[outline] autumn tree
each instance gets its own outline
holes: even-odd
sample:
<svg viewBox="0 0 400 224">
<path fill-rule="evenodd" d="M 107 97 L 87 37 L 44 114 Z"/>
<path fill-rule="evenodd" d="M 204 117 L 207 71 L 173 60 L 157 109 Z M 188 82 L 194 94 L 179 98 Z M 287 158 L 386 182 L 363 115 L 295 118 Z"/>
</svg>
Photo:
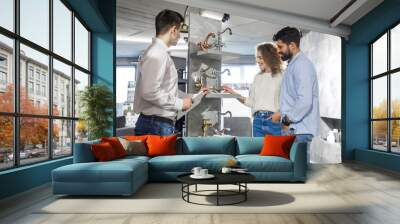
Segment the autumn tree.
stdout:
<svg viewBox="0 0 400 224">
<path fill-rule="evenodd" d="M 386 138 L 387 134 L 387 121 L 375 121 L 373 126 L 373 130 L 374 138 Z M 373 107 L 373 118 L 386 118 L 388 117 L 387 106 L 387 101 L 385 100 L 375 107 Z M 391 121 L 391 124 L 392 142 L 398 142 L 400 137 L 400 121 L 399 121 L 393 120 L 395 121 Z M 391 103 L 391 117 L 398 118 L 400 117 L 400 100 L 396 99 L 394 99 Z"/>
<path fill-rule="evenodd" d="M 26 145 L 35 145 L 40 144 L 45 145 L 48 138 L 48 119 L 46 118 L 20 117 L 20 134 L 19 138 L 20 142 L 20 148 L 24 149 Z M 20 87 L 20 109 L 22 114 L 47 115 L 48 111 L 48 106 L 42 106 L 48 104 L 35 105 L 29 98 L 29 96 L 24 87 Z M 13 145 L 13 116 L 0 116 L 0 147 L 12 149 Z M 8 85 L 5 92 L 0 95 L 0 110 L 4 112 L 13 112 L 14 102 L 13 94 L 14 90 L 13 85 Z M 57 138 L 59 135 L 59 127 L 55 124 L 53 127 L 53 138 Z M 59 114 L 58 109 L 54 113 Z"/>
</svg>

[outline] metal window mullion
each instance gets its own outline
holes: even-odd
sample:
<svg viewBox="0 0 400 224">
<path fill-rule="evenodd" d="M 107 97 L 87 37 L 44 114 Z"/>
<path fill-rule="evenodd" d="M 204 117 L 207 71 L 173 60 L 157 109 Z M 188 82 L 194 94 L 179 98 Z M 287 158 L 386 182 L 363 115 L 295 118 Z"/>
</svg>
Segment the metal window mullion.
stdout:
<svg viewBox="0 0 400 224">
<path fill-rule="evenodd" d="M 72 35 L 71 42 L 71 56 L 72 62 L 74 66 L 71 67 L 71 83 L 72 81 L 71 88 L 72 93 L 71 98 L 72 102 L 71 103 L 71 117 L 75 118 L 75 18 L 75 13 L 76 12 L 72 11 L 71 16 L 71 21 L 72 25 L 71 34 Z M 75 120 L 72 120 L 71 124 L 72 128 L 71 139 L 71 147 L 72 155 L 74 154 L 75 136 Z"/>
<path fill-rule="evenodd" d="M 49 154 L 48 156 L 50 160 L 53 159 L 53 137 L 52 139 L 53 131 L 53 124 L 52 120 L 53 110 L 53 96 L 52 92 L 53 88 L 53 59 L 52 55 L 49 55 L 49 59 L 48 84 L 48 95 L 49 101 L 48 99 L 49 108 L 48 112 L 50 117 L 49 116 L 48 123 L 48 150 Z M 53 53 L 53 0 L 49 0 L 49 51 Z"/>
<path fill-rule="evenodd" d="M 369 91 L 370 97 L 370 104 L 369 108 L 370 112 L 370 119 L 373 119 L 373 81 L 375 79 L 371 78 L 373 77 L 373 46 L 371 43 L 370 48 L 370 55 L 369 59 L 370 63 L 369 70 L 370 68 L 369 74 L 370 72 L 370 93 Z M 373 131 L 373 121 L 371 121 L 370 124 L 370 136 L 369 134 L 370 140 L 370 149 L 373 149 L 374 134 Z"/>
<path fill-rule="evenodd" d="M 15 37 L 14 42 L 14 80 L 14 113 L 19 115 L 20 109 L 19 105 L 20 93 L 20 52 L 19 39 Z M 19 166 L 20 162 L 20 156 L 19 152 L 20 144 L 20 118 L 16 116 L 13 117 L 14 123 L 14 133 L 13 137 L 14 141 L 14 166 Z M 19 13 L 20 5 L 20 0 L 14 0 L 14 29 L 15 33 L 19 35 L 20 31 L 20 17 Z"/>
<path fill-rule="evenodd" d="M 390 72 L 387 76 L 387 99 L 387 108 L 388 112 L 387 113 L 387 117 L 390 118 L 392 117 L 391 112 L 391 75 Z M 390 71 L 390 30 L 388 30 L 387 35 L 387 71 Z M 391 119 L 389 119 L 387 123 L 388 148 L 387 149 L 388 152 L 391 152 Z"/>
</svg>

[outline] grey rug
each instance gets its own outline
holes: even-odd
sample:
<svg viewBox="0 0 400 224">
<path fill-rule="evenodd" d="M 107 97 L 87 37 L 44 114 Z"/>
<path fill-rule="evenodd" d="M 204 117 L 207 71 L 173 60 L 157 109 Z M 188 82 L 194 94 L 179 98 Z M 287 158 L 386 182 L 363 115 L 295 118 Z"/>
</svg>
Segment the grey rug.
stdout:
<svg viewBox="0 0 400 224">
<path fill-rule="evenodd" d="M 182 200 L 181 195 L 181 185 L 176 183 L 152 183 L 144 185 L 141 190 L 131 197 L 78 197 L 66 196 L 58 197 L 53 201 L 40 208 L 36 213 L 69 214 L 97 214 L 154 213 L 360 213 L 360 205 L 348 202 L 322 187 L 315 184 L 287 184 L 277 183 L 267 184 L 263 183 L 257 184 L 249 184 L 248 200 L 240 204 L 225 206 L 209 206 L 190 204 Z M 190 199 L 195 202 L 212 204 L 215 203 L 215 197 L 211 196 L 205 197 L 199 197 L 195 196 Z M 209 185 L 203 185 L 197 190 L 208 190 L 215 189 L 215 186 Z M 222 202 L 228 203 L 238 199 L 234 197 L 225 197 Z M 234 186 L 228 186 L 223 189 L 230 189 Z"/>
</svg>

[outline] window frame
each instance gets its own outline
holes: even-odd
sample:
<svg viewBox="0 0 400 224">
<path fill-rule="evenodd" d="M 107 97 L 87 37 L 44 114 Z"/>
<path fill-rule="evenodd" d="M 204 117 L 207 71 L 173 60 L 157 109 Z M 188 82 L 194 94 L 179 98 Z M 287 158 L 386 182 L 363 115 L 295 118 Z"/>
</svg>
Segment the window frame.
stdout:
<svg viewBox="0 0 400 224">
<path fill-rule="evenodd" d="M 397 21 L 380 34 L 368 44 L 369 50 L 369 113 L 369 140 L 370 150 L 384 152 L 394 154 L 400 154 L 400 152 L 392 152 L 392 121 L 399 121 L 400 117 L 392 117 L 392 105 L 391 92 L 392 88 L 391 83 L 392 76 L 400 72 L 400 67 L 391 69 L 391 50 L 392 52 L 391 43 L 391 33 L 392 29 L 400 25 L 400 21 Z M 386 77 L 387 95 L 387 104 L 386 106 L 387 114 L 386 118 L 373 118 L 373 81 L 382 77 Z M 386 34 L 387 36 L 387 64 L 386 71 L 382 73 L 374 75 L 373 72 L 373 44 Z M 381 150 L 374 148 L 373 123 L 377 121 L 386 121 L 387 128 L 386 151 Z"/>
<path fill-rule="evenodd" d="M 75 69 L 87 74 L 89 78 L 88 86 L 92 85 L 91 52 L 92 47 L 91 44 L 92 31 L 80 16 L 72 8 L 65 0 L 59 0 L 67 9 L 71 11 L 71 16 L 70 20 L 71 24 L 71 59 L 67 59 L 53 51 L 53 31 L 54 33 L 53 24 L 54 19 L 53 16 L 53 0 L 48 0 L 49 4 L 49 45 L 48 49 L 27 39 L 20 35 L 20 0 L 13 0 L 14 19 L 14 30 L 12 31 L 0 26 L 0 34 L 8 38 L 12 39 L 14 47 L 12 52 L 13 62 L 12 66 L 10 70 L 14 80 L 14 108 L 13 112 L 0 112 L 0 116 L 11 116 L 13 120 L 13 158 L 14 156 L 13 166 L 10 167 L 0 168 L 0 172 L 40 163 L 56 159 L 56 160 L 68 157 L 73 156 L 75 139 L 75 124 L 80 118 L 74 116 L 75 108 L 71 107 L 71 116 L 53 116 L 53 59 L 65 64 L 71 66 L 71 83 L 75 83 Z M 71 139 L 71 151 L 70 155 L 56 156 L 53 155 L 54 149 L 53 144 L 48 144 L 46 149 L 48 152 L 47 158 L 43 158 L 43 160 L 36 162 L 21 164 L 20 153 L 20 119 L 25 117 L 28 118 L 43 118 L 47 119 L 48 125 L 48 130 L 47 143 L 53 143 L 53 121 L 62 120 L 71 121 L 72 128 Z M 48 97 L 48 107 L 50 111 L 45 115 L 20 113 L 20 63 L 20 45 L 22 44 L 48 56 L 49 61 L 48 66 L 48 80 L 45 88 L 48 93 L 44 92 Z M 75 18 L 81 23 L 88 32 L 88 70 L 75 63 Z M 33 80 L 30 76 L 29 64 L 27 64 L 27 68 L 26 81 L 32 80 L 36 85 L 36 69 L 33 70 Z M 75 102 L 75 90 L 74 85 L 71 86 L 72 98 L 72 106 Z M 41 83 L 41 76 L 39 76 L 39 83 Z"/>
</svg>

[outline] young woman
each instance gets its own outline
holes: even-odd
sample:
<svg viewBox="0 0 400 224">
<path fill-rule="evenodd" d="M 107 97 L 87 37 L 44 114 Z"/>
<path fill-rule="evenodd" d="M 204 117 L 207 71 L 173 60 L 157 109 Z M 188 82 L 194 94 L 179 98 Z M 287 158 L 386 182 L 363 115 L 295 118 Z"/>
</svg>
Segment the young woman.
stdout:
<svg viewBox="0 0 400 224">
<path fill-rule="evenodd" d="M 253 122 L 253 137 L 262 137 L 266 135 L 281 135 L 281 126 L 279 122 L 273 122 L 271 118 L 273 115 L 278 116 L 279 112 L 280 98 L 280 90 L 282 78 L 281 60 L 276 48 L 272 43 L 264 43 L 257 46 L 256 57 L 256 61 L 260 69 L 260 71 L 255 77 L 250 89 L 249 97 L 241 96 L 238 100 L 247 106 L 251 108 L 254 117 Z M 228 86 L 223 86 L 224 91 L 232 94 L 236 93 L 233 89 Z"/>
</svg>

